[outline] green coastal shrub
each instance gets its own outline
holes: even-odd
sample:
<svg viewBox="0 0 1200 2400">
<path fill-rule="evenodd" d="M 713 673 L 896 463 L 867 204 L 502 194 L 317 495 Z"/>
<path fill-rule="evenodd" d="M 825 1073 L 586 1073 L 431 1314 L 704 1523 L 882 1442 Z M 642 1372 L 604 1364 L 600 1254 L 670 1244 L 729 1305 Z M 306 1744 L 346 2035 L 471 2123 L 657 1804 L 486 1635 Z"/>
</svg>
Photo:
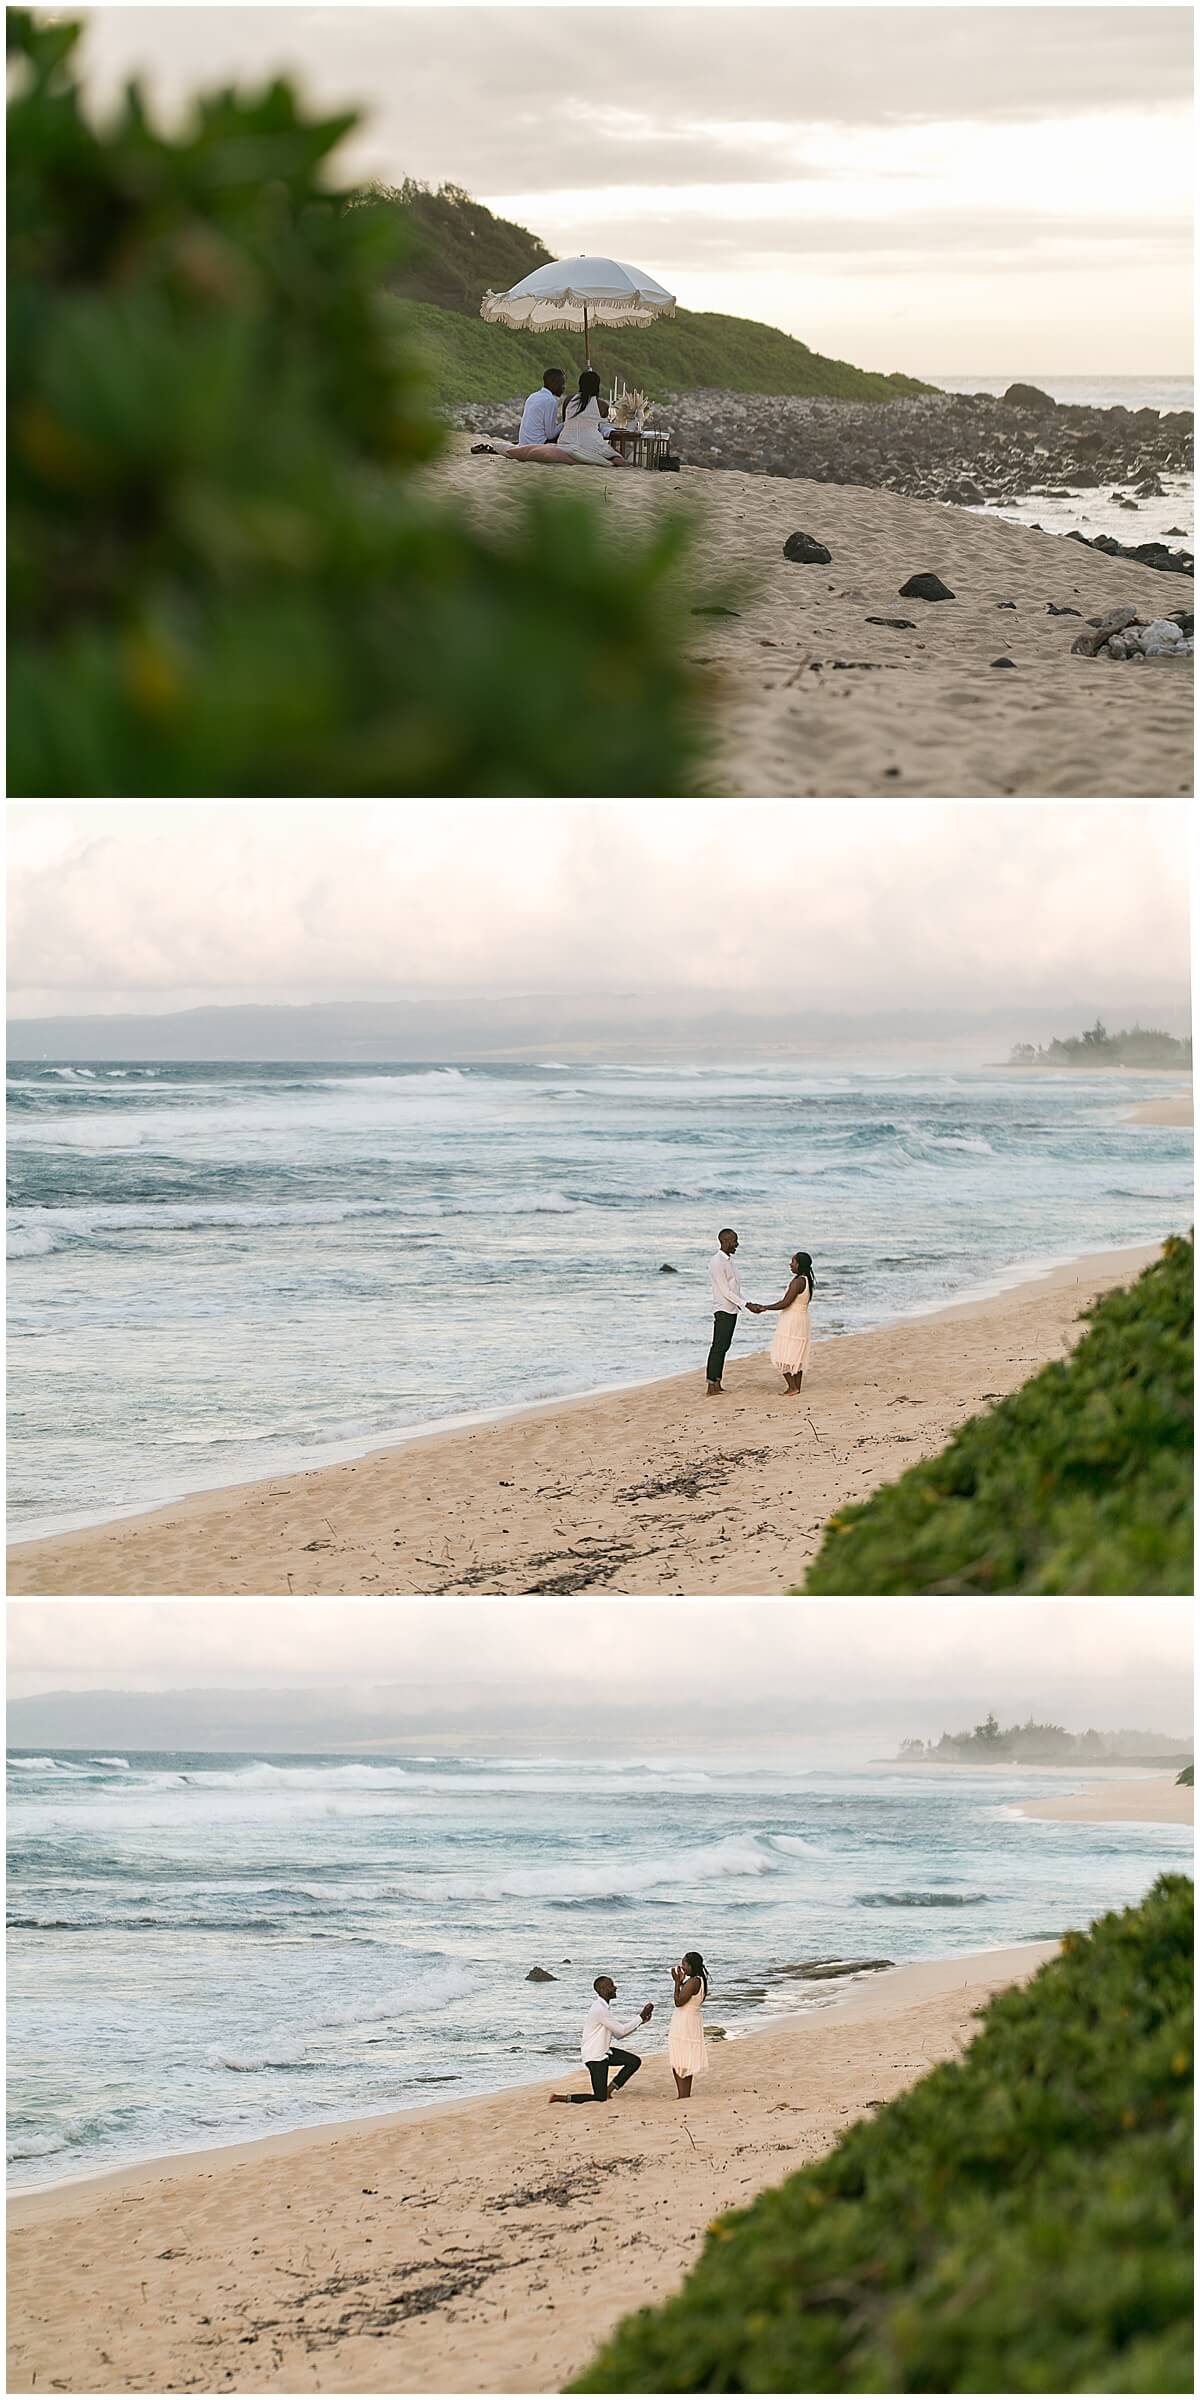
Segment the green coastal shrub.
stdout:
<svg viewBox="0 0 1200 2400">
<path fill-rule="evenodd" d="M 1189 1787 L 1194 1786 L 1194 1763 L 1184 1768 L 1176 1777 L 1176 1784 Z"/>
<path fill-rule="evenodd" d="M 1162 1876 L 1143 1903 L 1065 1937 L 1062 1952 L 1025 1987 L 999 1993 L 982 2013 L 981 2029 L 960 2062 L 944 2065 L 847 2133 L 828 2157 L 714 2223 L 697 2265 L 672 2300 L 627 2319 L 572 2390 L 620 2392 L 1189 2392 L 1193 2389 L 1191 2193 L 1192 1883 L 1182 1875 Z"/>
<path fill-rule="evenodd" d="M 10 524 L 9 790 L 16 795 L 656 794 L 694 788 L 705 734 L 708 688 L 687 660 L 680 531 L 605 543 L 591 498 L 523 487 L 508 526 L 480 531 L 419 491 L 412 474 L 441 441 L 418 340 L 384 287 L 407 238 L 395 211 L 330 184 L 329 161 L 354 119 L 309 115 L 286 84 L 198 99 L 179 131 L 157 131 L 134 88 L 102 127 L 83 108 L 75 60 L 80 27 L 9 12 Z"/>
<path fill-rule="evenodd" d="M 1091 1327 L 1069 1359 L 1041 1371 L 1003 1401 L 965 1424 L 938 1457 L 916 1465 L 865 1503 L 843 1507 L 832 1518 L 803 1588 L 809 1593 L 963 1593 L 1190 1594 L 1193 1588 L 1192 1428 L 1194 1247 L 1190 1240 L 1169 1238 L 1163 1256 L 1128 1289 L 1111 1292 L 1088 1311 Z"/>
<path fill-rule="evenodd" d="M 398 187 L 376 187 L 376 197 L 399 218 L 407 236 L 403 261 L 388 277 L 428 362 L 438 403 L 506 401 L 540 382 L 545 366 L 561 365 L 573 383 L 583 362 L 581 336 L 562 331 L 530 334 L 481 322 L 478 307 L 486 290 L 507 290 L 552 257 L 542 242 L 525 228 L 496 216 L 459 187 L 447 184 L 434 191 L 410 178 Z M 902 375 L 884 375 L 824 356 L 778 328 L 737 316 L 682 310 L 642 330 L 594 329 L 591 349 L 605 380 L 623 380 L 654 398 L 699 387 L 783 395 L 824 396 L 881 403 L 934 388 Z"/>
</svg>

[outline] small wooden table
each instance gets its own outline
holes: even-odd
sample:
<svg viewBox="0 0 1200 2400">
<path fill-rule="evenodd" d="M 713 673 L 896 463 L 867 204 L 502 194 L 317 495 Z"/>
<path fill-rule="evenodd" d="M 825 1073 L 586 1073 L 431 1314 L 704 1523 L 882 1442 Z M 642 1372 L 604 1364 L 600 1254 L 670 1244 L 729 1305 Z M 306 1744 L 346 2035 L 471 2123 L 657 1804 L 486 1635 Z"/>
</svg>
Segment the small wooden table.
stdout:
<svg viewBox="0 0 1200 2400">
<path fill-rule="evenodd" d="M 669 452 L 670 433 L 658 427 L 639 429 L 634 427 L 615 428 L 610 438 L 613 447 L 618 449 L 630 465 L 650 469 L 657 467 L 658 459 Z"/>
</svg>

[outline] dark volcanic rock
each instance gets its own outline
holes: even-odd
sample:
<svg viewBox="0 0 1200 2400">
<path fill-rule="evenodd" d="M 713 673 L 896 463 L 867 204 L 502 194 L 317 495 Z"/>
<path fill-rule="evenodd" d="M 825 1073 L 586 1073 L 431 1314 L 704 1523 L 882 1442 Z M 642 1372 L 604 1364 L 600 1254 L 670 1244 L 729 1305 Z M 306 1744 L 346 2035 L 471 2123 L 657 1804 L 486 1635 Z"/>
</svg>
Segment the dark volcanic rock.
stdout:
<svg viewBox="0 0 1200 2400">
<path fill-rule="evenodd" d="M 972 491 L 1003 504 L 1037 489 L 1067 491 L 1131 486 L 1191 467 L 1193 421 L 1189 412 L 1143 417 L 1126 410 L 1052 404 L 1037 394 L 1033 403 L 936 391 L 880 403 L 746 393 L 706 388 L 667 396 L 655 406 L 656 421 L 670 430 L 673 448 L 687 465 L 720 468 L 833 484 L 889 488 L 910 497 L 977 507 Z M 459 426 L 511 442 L 518 431 L 521 400 L 506 404 L 470 403 L 445 412 Z"/>
<path fill-rule="evenodd" d="M 1002 404 L 1008 407 L 1042 415 L 1057 414 L 1057 403 L 1038 387 L 1018 382 L 1008 387 L 1002 397 Z"/>
<path fill-rule="evenodd" d="M 552 1973 L 539 1967 L 535 1967 L 529 1971 L 525 1979 L 530 1982 L 541 1983 L 547 1983 L 558 1980 Z"/>
<path fill-rule="evenodd" d="M 1111 535 L 1102 535 L 1090 538 L 1073 528 L 1066 538 L 1082 543 L 1105 554 L 1152 567 L 1159 571 L 1192 576 L 1194 569 L 1193 554 L 1183 550 L 1170 552 L 1164 542 L 1158 541 L 1135 545 L 1122 545 Z"/>
<path fill-rule="evenodd" d="M 865 619 L 866 623 L 897 630 L 916 630 L 914 621 L 896 617 L 878 616 L 872 615 Z"/>
<path fill-rule="evenodd" d="M 1016 662 L 1006 656 L 1002 656 L 990 662 L 993 668 L 1008 669 L 1015 668 Z"/>
<path fill-rule="evenodd" d="M 1050 602 L 1046 608 L 1046 613 L 1052 616 L 1072 616 L 1079 617 L 1082 612 L 1070 606 L 1059 606 Z"/>
<path fill-rule="evenodd" d="M 1016 610 L 1017 604 L 1010 599 L 1004 599 L 995 604 L 996 608 L 1002 610 Z"/>
<path fill-rule="evenodd" d="M 677 1275 L 679 1271 L 672 1265 L 668 1263 L 664 1263 L 660 1267 L 658 1271 L 661 1275 Z"/>
<path fill-rule="evenodd" d="M 954 599 L 956 595 L 935 573 L 920 573 L 913 576 L 901 587 L 899 596 L 920 599 L 931 603 Z"/>
<path fill-rule="evenodd" d="M 832 554 L 826 546 L 803 532 L 794 532 L 783 544 L 783 554 L 790 562 L 822 565 L 832 563 Z"/>
</svg>

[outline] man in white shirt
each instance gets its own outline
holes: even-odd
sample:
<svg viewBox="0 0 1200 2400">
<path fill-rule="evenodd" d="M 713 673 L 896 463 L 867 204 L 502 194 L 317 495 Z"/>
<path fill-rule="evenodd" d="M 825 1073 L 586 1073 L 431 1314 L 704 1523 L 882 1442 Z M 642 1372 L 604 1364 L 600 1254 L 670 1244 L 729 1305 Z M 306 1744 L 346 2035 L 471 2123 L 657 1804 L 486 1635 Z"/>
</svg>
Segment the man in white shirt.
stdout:
<svg viewBox="0 0 1200 2400">
<path fill-rule="evenodd" d="M 707 1396 L 719 1396 L 723 1389 L 722 1378 L 725 1361 L 736 1327 L 738 1315 L 744 1308 L 756 1313 L 754 1304 L 746 1300 L 734 1259 L 738 1246 L 738 1234 L 730 1228 L 723 1228 L 718 1235 L 718 1249 L 710 1261 L 709 1270 L 714 1309 L 714 1332 L 707 1363 Z"/>
<path fill-rule="evenodd" d="M 556 442 L 561 424 L 560 405 L 565 386 L 565 373 L 559 368 L 548 368 L 544 374 L 542 387 L 528 395 L 524 405 L 516 449 L 532 445 L 546 445 Z"/>
<path fill-rule="evenodd" d="M 610 2069 L 614 2064 L 620 2069 L 611 2090 L 616 2093 L 639 2069 L 643 2062 L 639 2055 L 616 2048 L 613 2037 L 626 2037 L 640 2024 L 648 2023 L 653 2013 L 653 2003 L 646 2003 L 637 2015 L 624 2022 L 613 2017 L 611 2003 L 616 1997 L 617 1987 L 611 1977 L 603 1975 L 596 1977 L 593 1988 L 596 1996 L 586 2016 L 581 2037 L 581 2058 L 588 2071 L 592 2087 L 589 2093 L 551 2094 L 551 2104 L 584 2104 L 607 2101 L 610 2096 L 608 2080 Z"/>
</svg>

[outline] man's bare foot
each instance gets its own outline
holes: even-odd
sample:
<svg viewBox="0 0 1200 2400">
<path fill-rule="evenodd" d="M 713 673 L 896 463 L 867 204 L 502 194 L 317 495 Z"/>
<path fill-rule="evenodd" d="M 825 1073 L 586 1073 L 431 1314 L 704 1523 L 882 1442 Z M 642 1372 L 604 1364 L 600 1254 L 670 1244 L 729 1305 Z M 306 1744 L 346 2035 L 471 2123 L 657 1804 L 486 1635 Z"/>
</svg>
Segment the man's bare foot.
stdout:
<svg viewBox="0 0 1200 2400">
<path fill-rule="evenodd" d="M 562 2104 L 569 2104 L 569 2095 L 552 2094 L 549 2097 L 549 2105 Z"/>
<path fill-rule="evenodd" d="M 706 1396 L 710 1397 L 717 1396 L 724 1396 L 724 1390 L 722 1384 L 715 1384 L 710 1382 L 707 1386 Z"/>
</svg>

